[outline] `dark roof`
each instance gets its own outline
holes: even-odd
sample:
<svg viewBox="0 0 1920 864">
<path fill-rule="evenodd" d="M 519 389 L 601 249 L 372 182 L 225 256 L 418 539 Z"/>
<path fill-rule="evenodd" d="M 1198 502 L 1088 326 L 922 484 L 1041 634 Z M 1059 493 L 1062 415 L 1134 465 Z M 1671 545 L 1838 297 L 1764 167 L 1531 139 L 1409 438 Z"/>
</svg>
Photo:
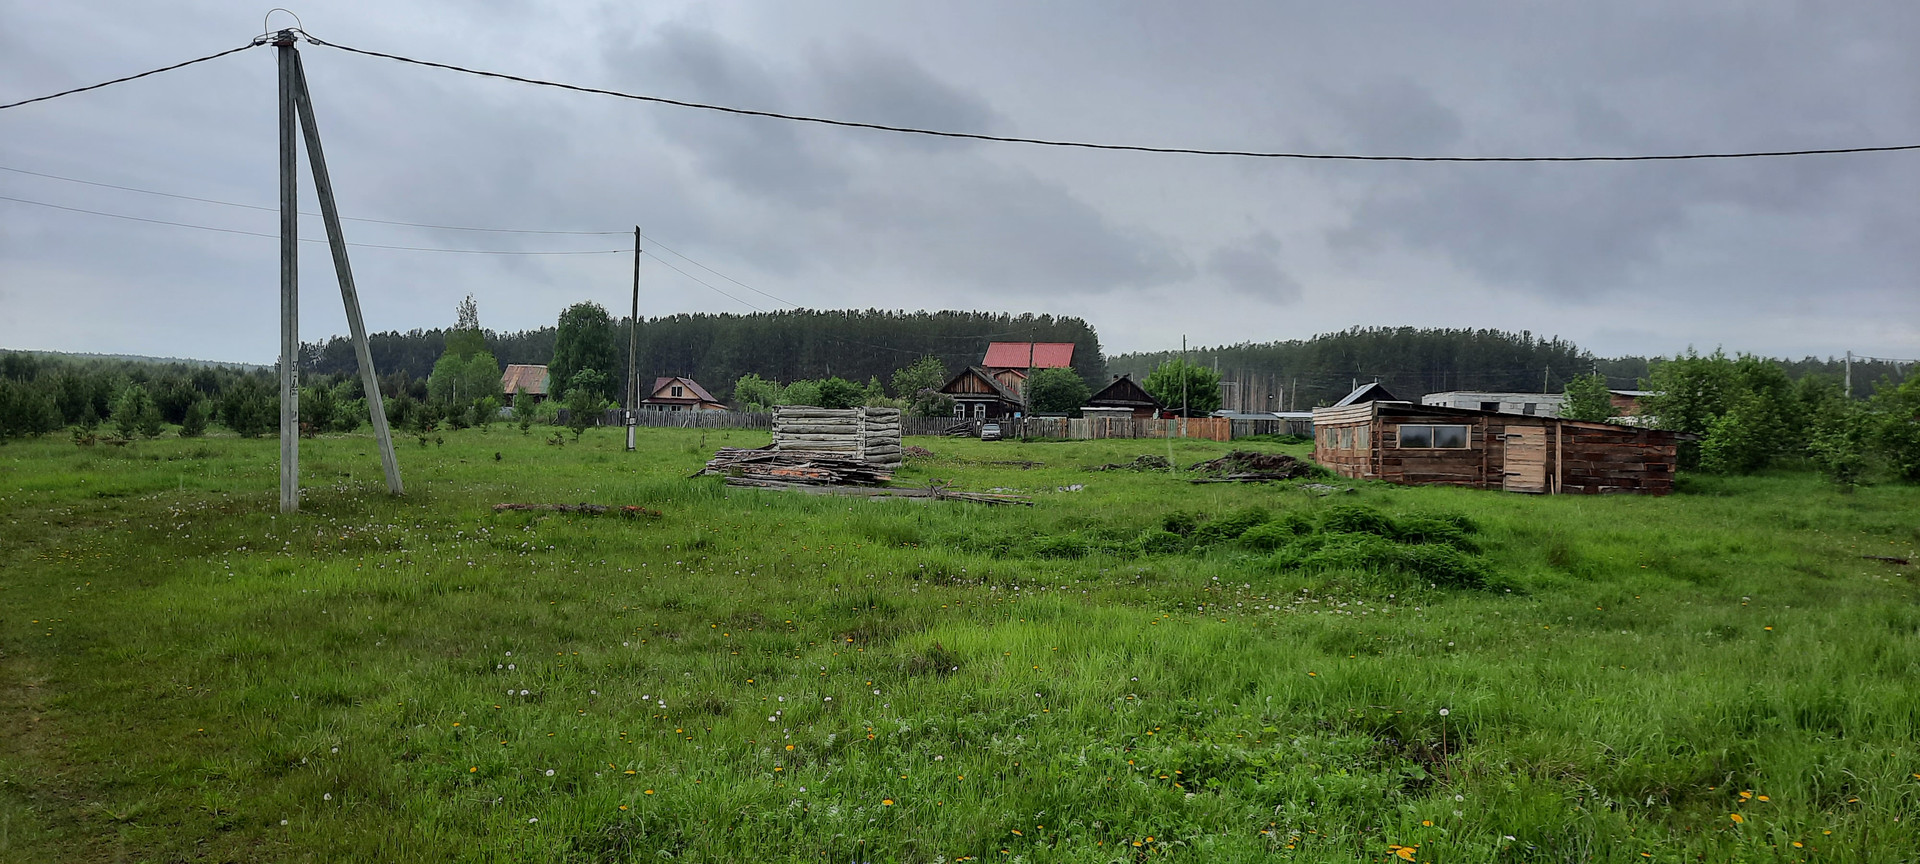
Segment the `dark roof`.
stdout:
<svg viewBox="0 0 1920 864">
<path fill-rule="evenodd" d="M 1342 407 L 1372 401 L 1401 401 L 1383 386 L 1377 382 L 1372 382 L 1361 386 L 1336 403 L 1331 407 Z"/>
<path fill-rule="evenodd" d="M 1021 397 L 995 379 L 988 369 L 978 366 L 972 366 L 957 374 L 940 388 L 940 392 L 959 397 L 970 397 L 975 398 L 991 395 L 1011 403 L 1021 403 Z M 953 393 L 948 389 L 969 375 L 976 376 L 992 388 L 993 394 L 961 393 Z"/>
<path fill-rule="evenodd" d="M 1071 366 L 1075 343 L 1019 342 L 992 342 L 989 346 L 982 363 L 985 367 L 1004 368 L 1025 368 L 1030 365 L 1035 368 L 1062 368 Z"/>
<path fill-rule="evenodd" d="M 1122 375 L 1087 400 L 1087 405 L 1093 407 L 1150 407 L 1157 410 L 1163 408 L 1162 404 L 1128 376 Z"/>
</svg>

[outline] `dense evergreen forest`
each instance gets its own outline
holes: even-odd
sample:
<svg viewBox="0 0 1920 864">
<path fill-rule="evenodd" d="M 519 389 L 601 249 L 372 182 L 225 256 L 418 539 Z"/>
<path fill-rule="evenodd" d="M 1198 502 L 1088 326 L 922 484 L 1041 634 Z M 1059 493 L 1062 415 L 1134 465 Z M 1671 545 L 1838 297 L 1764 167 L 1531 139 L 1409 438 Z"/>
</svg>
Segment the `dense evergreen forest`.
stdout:
<svg viewBox="0 0 1920 864">
<path fill-rule="evenodd" d="M 874 378 L 887 382 L 893 372 L 925 356 L 937 357 L 951 374 L 980 361 L 990 341 L 1040 341 L 1075 342 L 1075 368 L 1090 385 L 1104 381 L 1106 364 L 1096 332 L 1082 318 L 953 311 L 926 312 L 800 310 L 753 314 L 687 314 L 641 320 L 638 367 L 644 381 L 663 374 L 693 377 L 724 401 L 739 378 L 750 372 L 775 382 L 837 377 L 863 383 Z M 369 338 L 373 360 L 383 379 L 410 381 L 427 377 L 444 351 L 447 330 L 372 333 Z M 547 364 L 553 356 L 556 327 L 507 333 L 484 332 L 487 348 L 501 364 Z M 322 343 L 306 343 L 303 358 L 310 374 L 352 374 L 356 367 L 350 339 L 337 336 Z M 625 376 L 627 319 L 619 318 L 615 329 L 621 381 Z"/>
<path fill-rule="evenodd" d="M 1336 402 L 1356 384 L 1379 381 L 1398 397 L 1416 402 L 1427 393 L 1460 390 L 1504 392 L 1560 392 L 1574 377 L 1600 373 L 1614 389 L 1635 389 L 1648 377 L 1652 359 L 1641 357 L 1600 358 L 1563 339 L 1484 329 L 1356 328 L 1306 339 L 1192 348 L 1186 353 L 1190 362 L 1219 369 L 1225 390 L 1225 407 L 1253 411 L 1307 409 Z M 1142 380 L 1158 365 L 1181 354 L 1176 351 L 1119 354 L 1108 358 L 1108 371 Z M 1865 399 L 1882 379 L 1900 380 L 1903 370 L 1888 362 L 1854 361 L 1854 396 Z M 1842 360 L 1810 358 L 1779 363 L 1795 379 L 1811 374 L 1840 379 Z"/>
</svg>

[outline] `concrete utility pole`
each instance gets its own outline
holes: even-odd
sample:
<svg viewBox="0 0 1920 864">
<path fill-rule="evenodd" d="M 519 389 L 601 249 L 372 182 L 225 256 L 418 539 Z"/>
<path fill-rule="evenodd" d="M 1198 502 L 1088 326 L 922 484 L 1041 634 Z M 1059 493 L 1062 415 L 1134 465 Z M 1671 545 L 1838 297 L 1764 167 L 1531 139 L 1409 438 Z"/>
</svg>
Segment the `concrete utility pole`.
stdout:
<svg viewBox="0 0 1920 864">
<path fill-rule="evenodd" d="M 639 280 L 642 249 L 640 227 L 636 225 L 634 238 L 632 308 L 630 323 L 627 393 L 626 448 L 630 453 L 636 450 L 637 402 L 638 379 L 637 360 L 637 332 Z"/>
<path fill-rule="evenodd" d="M 390 492 L 396 495 L 404 493 L 347 255 L 345 242 L 293 30 L 281 30 L 274 36 L 278 71 L 278 115 L 281 218 L 280 512 L 295 513 L 299 508 L 298 420 L 298 264 L 297 155 L 296 126 L 303 127 L 309 158 L 361 376 Z"/>
<path fill-rule="evenodd" d="M 1845 396 L 1850 400 L 1852 396 L 1851 373 L 1851 365 L 1852 355 L 1850 349 L 1846 353 L 1844 380 L 1845 382 Z"/>
<path fill-rule="evenodd" d="M 1180 426 L 1180 437 L 1187 438 L 1187 417 L 1190 411 L 1188 393 L 1190 377 L 1190 370 L 1187 360 L 1187 338 L 1183 333 L 1182 340 L 1181 358 L 1182 390 L 1182 406 Z"/>
<path fill-rule="evenodd" d="M 391 494 L 400 496 L 404 491 L 359 303 L 329 172 L 327 168 L 303 65 L 297 52 L 290 48 L 296 80 L 296 104 L 335 270 L 354 347 L 362 385 L 368 401 L 370 420 L 378 442 L 384 475 Z"/>
<path fill-rule="evenodd" d="M 296 108 L 295 101 L 297 56 L 292 30 L 282 30 L 275 37 L 278 77 L 278 111 L 281 247 L 280 253 L 281 285 L 281 350 L 279 360 L 280 410 L 280 512 L 297 513 L 299 501 L 298 468 L 298 334 L 297 247 L 298 241 Z"/>
</svg>

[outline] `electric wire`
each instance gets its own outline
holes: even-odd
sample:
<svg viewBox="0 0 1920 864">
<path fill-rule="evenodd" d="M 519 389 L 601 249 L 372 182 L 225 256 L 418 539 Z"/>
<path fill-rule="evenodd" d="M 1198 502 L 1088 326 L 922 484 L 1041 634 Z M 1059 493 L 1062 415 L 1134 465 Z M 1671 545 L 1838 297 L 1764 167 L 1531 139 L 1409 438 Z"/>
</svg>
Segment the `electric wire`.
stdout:
<svg viewBox="0 0 1920 864">
<path fill-rule="evenodd" d="M 681 269 L 670 262 L 650 253 L 642 251 L 642 254 L 695 282 L 704 286 L 717 293 L 758 312 L 765 313 L 769 311 L 725 291 Z"/>
<path fill-rule="evenodd" d="M 103 188 L 231 207 L 278 213 L 278 207 L 241 203 L 88 180 L 4 166 L 0 166 L 0 170 L 20 174 Z M 588 231 L 499 228 L 445 225 L 349 216 L 341 216 L 341 220 L 400 226 L 446 230 L 547 235 L 608 236 L 629 233 L 624 231 Z M 299 211 L 303 216 L 320 216 L 317 212 Z"/>
<path fill-rule="evenodd" d="M 571 91 L 699 110 L 838 127 L 934 137 L 1076 149 L 1205 156 L 1330 161 L 1448 163 L 1543 163 L 1683 161 L 1878 153 L 1920 150 L 1920 144 L 1831 148 L 1634 155 L 1540 156 L 1441 156 L 1316 153 L 1170 147 L 1007 136 L 861 122 L 719 105 L 584 86 L 459 66 L 332 43 L 298 30 L 310 43 L 347 52 L 465 74 Z"/>
<path fill-rule="evenodd" d="M 117 84 L 127 82 L 208 61 L 249 49 L 265 43 L 256 40 L 247 44 L 209 55 L 136 74 L 42 96 L 0 105 L 0 111 L 98 89 Z"/>
<path fill-rule="evenodd" d="M 84 214 L 155 224 L 231 234 L 277 239 L 278 234 L 217 227 L 108 212 L 0 195 L 1 200 Z M 626 253 L 631 249 L 591 250 L 507 250 L 459 249 L 348 242 L 348 247 L 459 254 L 530 255 L 592 255 Z M 299 238 L 301 242 L 327 243 L 325 238 Z"/>
<path fill-rule="evenodd" d="M 796 308 L 805 308 L 800 304 L 794 303 L 735 279 L 671 248 L 660 242 L 655 237 L 643 237 L 647 245 L 660 248 L 704 270 L 743 288 L 768 298 L 784 305 Z M 651 256 L 658 260 L 658 256 Z"/>
</svg>

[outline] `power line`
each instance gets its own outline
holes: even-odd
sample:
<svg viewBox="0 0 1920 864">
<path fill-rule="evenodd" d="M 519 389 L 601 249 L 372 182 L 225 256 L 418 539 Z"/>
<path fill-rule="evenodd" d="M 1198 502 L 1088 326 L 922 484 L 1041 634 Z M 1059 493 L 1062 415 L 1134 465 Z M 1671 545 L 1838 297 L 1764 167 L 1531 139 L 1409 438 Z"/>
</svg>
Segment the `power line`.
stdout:
<svg viewBox="0 0 1920 864">
<path fill-rule="evenodd" d="M 133 221 L 231 234 L 277 239 L 279 234 L 224 228 L 121 214 L 60 205 L 9 196 L 0 195 L 3 200 L 66 211 Z M 461 254 L 530 255 L 584 255 L 628 253 L 631 249 L 591 250 L 508 250 L 458 249 L 349 242 L 350 247 Z M 299 238 L 301 242 L 322 243 L 328 242 L 321 238 Z"/>
<path fill-rule="evenodd" d="M 3 171 L 85 185 L 224 206 L 278 213 L 277 207 L 240 203 L 88 180 L 4 166 L 0 166 Z M 519 229 L 445 225 L 347 216 L 342 216 L 342 220 L 401 226 L 448 230 L 549 235 L 570 235 L 591 236 L 624 235 L 626 231 L 586 231 Z M 316 216 L 321 214 L 301 210 L 301 215 Z"/>
<path fill-rule="evenodd" d="M 834 119 L 727 106 L 597 88 L 469 68 L 331 43 L 298 29 L 313 44 L 358 54 L 460 73 L 585 93 L 715 112 L 840 127 L 946 138 L 1079 149 L 1207 156 L 1336 161 L 1495 163 L 1546 162 L 1633 162 L 1736 159 L 1749 158 L 1854 154 L 1920 150 L 1920 144 L 1816 149 L 1608 156 L 1397 156 L 1233 150 L 1115 144 L 969 133 Z"/>
<path fill-rule="evenodd" d="M 0 110 L 8 109 L 102 88 L 112 85 L 126 82 L 204 62 L 252 48 L 265 43 L 255 40 L 247 44 L 202 57 L 99 83 L 6 104 L 0 104 Z"/>
<path fill-rule="evenodd" d="M 660 248 L 704 270 L 741 287 L 787 306 L 802 308 L 801 304 L 797 304 L 756 288 L 718 271 L 667 246 L 654 237 L 645 238 L 649 245 Z M 657 260 L 661 260 L 656 256 L 652 256 Z"/>
<path fill-rule="evenodd" d="M 643 252 L 646 256 L 717 293 L 759 312 L 766 313 L 770 310 L 763 309 L 690 274 L 669 262 L 649 252 Z"/>
</svg>

